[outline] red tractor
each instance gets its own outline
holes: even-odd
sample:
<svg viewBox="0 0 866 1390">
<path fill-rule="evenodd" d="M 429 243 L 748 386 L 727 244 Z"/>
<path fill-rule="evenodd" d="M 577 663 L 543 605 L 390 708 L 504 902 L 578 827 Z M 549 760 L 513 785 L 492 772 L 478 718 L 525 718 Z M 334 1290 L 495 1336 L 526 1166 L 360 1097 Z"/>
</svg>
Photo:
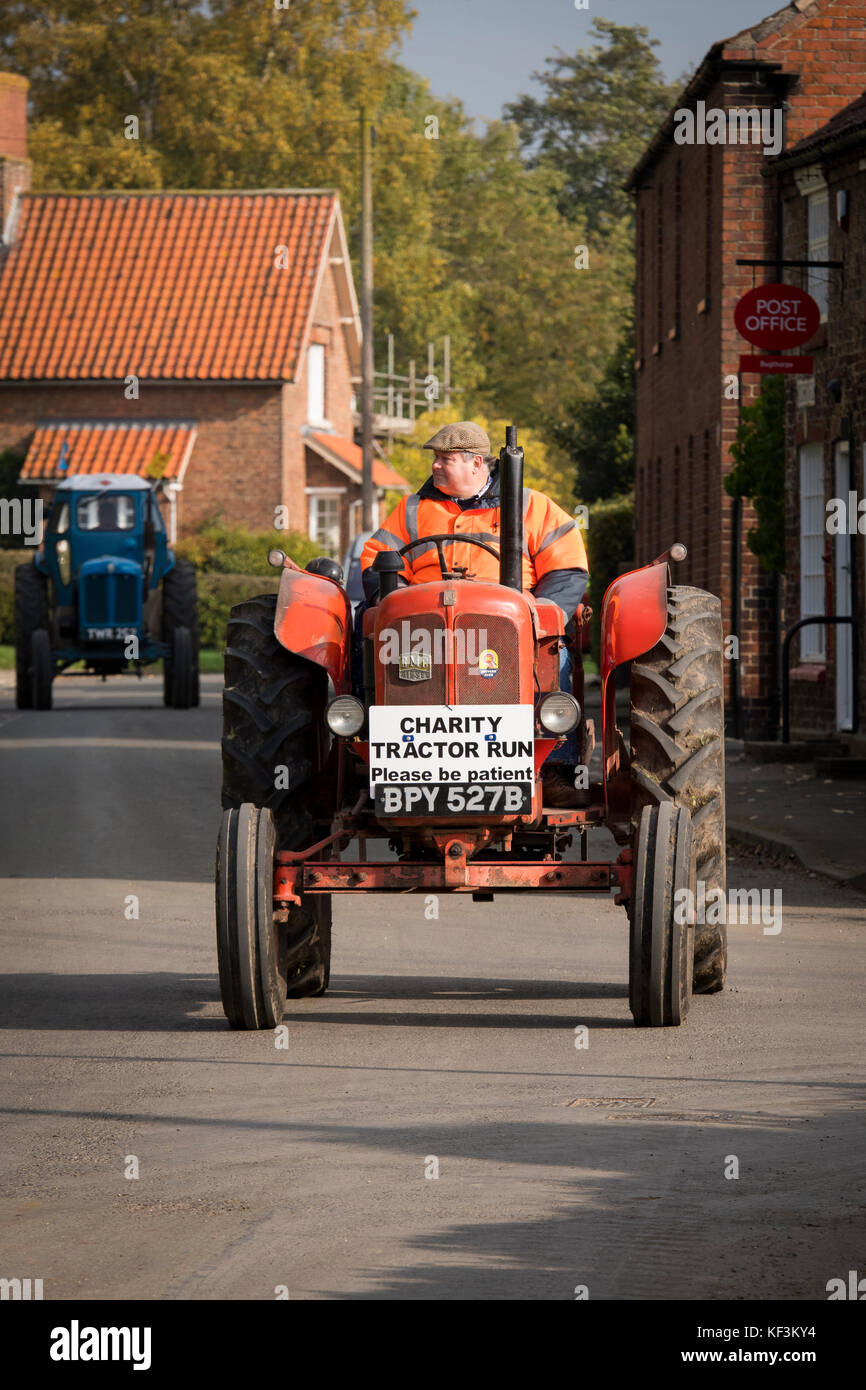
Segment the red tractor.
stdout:
<svg viewBox="0 0 866 1390">
<path fill-rule="evenodd" d="M 637 1026 L 678 1026 L 687 1014 L 692 993 L 721 991 L 726 969 L 726 926 L 694 922 L 695 882 L 725 890 L 724 722 L 720 599 L 704 591 L 671 584 L 669 564 L 686 556 L 678 543 L 651 564 L 618 577 L 607 590 L 602 609 L 601 780 L 588 786 L 584 807 L 565 810 L 543 806 L 541 767 L 557 743 L 577 728 L 582 766 L 588 766 L 595 741 L 593 721 L 585 719 L 580 631 L 587 614 L 578 609 L 572 693 L 560 689 L 560 648 L 566 640 L 563 611 L 522 591 L 522 451 L 510 426 L 500 457 L 501 518 L 500 583 L 478 581 L 450 565 L 445 551 L 453 536 L 429 537 L 376 557 L 379 600 L 363 614 L 364 693 L 353 693 L 350 670 L 351 608 L 337 563 L 319 559 L 302 571 L 278 551 L 270 559 L 283 568 L 279 594 L 255 597 L 231 609 L 225 658 L 222 819 L 216 862 L 217 941 L 221 997 L 230 1025 L 243 1029 L 274 1028 L 283 1017 L 287 999 L 324 994 L 329 984 L 333 895 L 349 893 L 470 893 L 480 902 L 500 893 L 562 892 L 564 911 L 575 892 L 616 893 L 630 921 L 629 1002 Z M 404 555 L 422 543 L 436 546 L 442 577 L 435 582 L 397 586 Z M 615 670 L 631 662 L 629 745 L 617 725 Z M 607 826 L 621 850 L 615 861 L 588 859 L 588 830 Z M 369 858 L 368 845 L 386 839 L 393 857 Z M 565 859 L 574 835 L 580 835 L 581 858 Z M 340 855 L 354 841 L 358 857 L 346 862 Z M 462 533 L 460 541 L 491 548 L 488 542 Z"/>
</svg>

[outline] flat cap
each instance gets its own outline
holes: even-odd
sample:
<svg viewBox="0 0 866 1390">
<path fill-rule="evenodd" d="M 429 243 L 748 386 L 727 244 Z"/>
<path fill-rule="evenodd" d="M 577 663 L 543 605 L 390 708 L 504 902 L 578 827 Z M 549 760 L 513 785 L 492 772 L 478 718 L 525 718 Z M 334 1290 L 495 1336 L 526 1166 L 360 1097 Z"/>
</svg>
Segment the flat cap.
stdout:
<svg viewBox="0 0 866 1390">
<path fill-rule="evenodd" d="M 430 440 L 421 447 L 444 453 L 453 450 L 470 452 L 476 454 L 490 455 L 490 442 L 487 433 L 478 425 L 470 421 L 462 421 L 443 426 Z"/>
</svg>

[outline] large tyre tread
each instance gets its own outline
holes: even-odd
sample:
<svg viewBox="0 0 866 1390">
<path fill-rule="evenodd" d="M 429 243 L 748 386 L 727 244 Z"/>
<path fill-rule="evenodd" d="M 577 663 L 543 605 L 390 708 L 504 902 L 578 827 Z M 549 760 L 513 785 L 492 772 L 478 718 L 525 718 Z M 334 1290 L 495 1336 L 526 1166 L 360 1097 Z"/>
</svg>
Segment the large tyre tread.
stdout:
<svg viewBox="0 0 866 1390">
<path fill-rule="evenodd" d="M 668 589 L 668 626 L 656 646 L 632 665 L 631 770 L 638 812 L 642 804 L 659 805 L 669 800 L 690 810 L 696 853 L 696 874 L 708 887 L 726 889 L 725 851 L 724 727 L 721 604 L 717 597 L 686 585 Z M 713 993 L 723 988 L 726 968 L 727 944 L 725 924 L 695 926 L 694 993 Z"/>
<path fill-rule="evenodd" d="M 162 583 L 162 638 L 171 648 L 174 630 L 183 627 L 189 629 L 192 652 L 192 680 L 187 705 L 174 705 L 175 693 L 171 657 L 164 660 L 164 701 L 167 706 L 182 708 L 198 706 L 200 702 L 199 635 L 199 617 L 196 570 L 192 562 L 177 558 L 172 568 L 164 577 Z"/>
<path fill-rule="evenodd" d="M 223 766 L 222 807 L 228 810 L 248 802 L 272 811 L 280 850 L 300 849 L 311 843 L 313 828 L 310 801 L 315 769 L 315 736 L 324 691 L 316 674 L 303 659 L 285 650 L 273 635 L 277 595 L 263 594 L 231 608 L 226 642 L 222 753 Z M 300 907 L 291 907 L 286 932 L 286 968 L 289 999 L 324 994 L 329 981 L 331 934 L 331 895 L 309 895 Z M 285 767 L 287 786 L 275 787 L 275 767 Z"/>
</svg>

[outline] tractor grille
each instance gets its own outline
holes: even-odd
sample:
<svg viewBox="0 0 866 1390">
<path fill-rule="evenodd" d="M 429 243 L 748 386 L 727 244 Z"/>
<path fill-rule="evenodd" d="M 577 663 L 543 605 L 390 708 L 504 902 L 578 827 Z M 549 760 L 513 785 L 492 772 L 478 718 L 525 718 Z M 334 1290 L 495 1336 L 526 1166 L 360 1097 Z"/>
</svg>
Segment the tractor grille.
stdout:
<svg viewBox="0 0 866 1390">
<path fill-rule="evenodd" d="M 106 573 L 88 576 L 85 580 L 84 589 L 84 620 L 88 626 L 103 626 L 109 624 L 109 604 L 110 600 L 109 577 Z"/>
<path fill-rule="evenodd" d="M 456 622 L 456 631 L 465 633 L 464 644 L 456 643 L 457 652 L 463 646 L 468 660 L 457 667 L 457 703 L 469 705 L 488 704 L 519 704 L 519 652 L 517 630 L 509 620 L 498 616 L 459 615 Z M 479 647 L 482 641 L 480 629 L 486 634 L 486 648 L 495 651 L 498 659 L 497 673 L 489 678 L 478 674 Z"/>
<path fill-rule="evenodd" d="M 114 623 L 118 625 L 137 625 L 139 621 L 139 577 L 134 574 L 122 574 L 109 577 L 114 579 Z"/>
<path fill-rule="evenodd" d="M 418 633 L 425 630 L 429 635 L 429 650 L 432 659 L 430 679 L 414 680 L 400 679 L 399 664 L 389 662 L 383 666 L 384 676 L 384 703 L 390 705 L 424 705 L 446 703 L 446 680 L 445 667 L 440 658 L 445 645 L 441 636 L 437 644 L 436 632 L 444 634 L 445 624 L 439 616 L 434 614 L 422 614 L 411 618 L 412 645 L 406 650 L 411 650 Z"/>
<path fill-rule="evenodd" d="M 116 574 L 101 573 L 86 576 L 84 582 L 83 620 L 88 627 L 111 626 L 136 626 L 139 621 L 139 580 L 136 574 Z"/>
</svg>

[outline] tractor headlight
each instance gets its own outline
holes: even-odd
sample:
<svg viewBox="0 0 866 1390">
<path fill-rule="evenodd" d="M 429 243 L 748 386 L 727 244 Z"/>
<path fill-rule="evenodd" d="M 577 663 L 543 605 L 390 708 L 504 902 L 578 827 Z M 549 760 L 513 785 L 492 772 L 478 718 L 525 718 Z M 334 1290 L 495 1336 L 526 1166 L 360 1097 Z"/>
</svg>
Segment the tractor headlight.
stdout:
<svg viewBox="0 0 866 1390">
<path fill-rule="evenodd" d="M 365 707 L 359 700 L 352 696 L 345 695 L 336 697 L 328 706 L 326 713 L 327 724 L 334 734 L 345 737 L 357 734 L 363 726 L 365 718 Z"/>
<path fill-rule="evenodd" d="M 551 693 L 543 697 L 538 708 L 538 717 L 543 728 L 552 733 L 559 735 L 567 734 L 577 727 L 581 717 L 580 703 L 569 693 L 560 691 Z"/>
</svg>

